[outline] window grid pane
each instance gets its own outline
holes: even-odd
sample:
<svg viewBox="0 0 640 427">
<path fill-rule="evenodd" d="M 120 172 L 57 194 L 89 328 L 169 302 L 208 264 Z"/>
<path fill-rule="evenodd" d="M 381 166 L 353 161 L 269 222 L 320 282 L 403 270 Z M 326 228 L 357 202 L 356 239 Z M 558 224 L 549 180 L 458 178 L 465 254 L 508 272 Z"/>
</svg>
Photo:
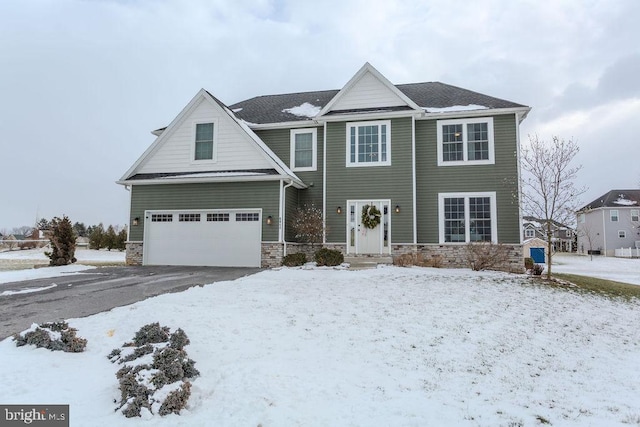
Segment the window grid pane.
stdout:
<svg viewBox="0 0 640 427">
<path fill-rule="evenodd" d="M 173 214 L 152 214 L 151 219 L 152 222 L 172 222 L 173 220 Z"/>
<path fill-rule="evenodd" d="M 465 213 L 464 198 L 445 198 L 444 203 L 444 218 L 445 242 L 465 242 L 465 225 L 464 221 Z"/>
<path fill-rule="evenodd" d="M 355 164 L 356 158 L 356 128 L 351 126 L 350 131 L 350 161 Z"/>
<path fill-rule="evenodd" d="M 199 222 L 200 220 L 200 214 L 179 214 L 179 222 Z"/>
<path fill-rule="evenodd" d="M 489 155 L 488 127 L 487 123 L 473 123 L 467 125 L 468 145 L 468 160 L 489 160 Z"/>
<path fill-rule="evenodd" d="M 379 162 L 379 149 L 378 126 L 358 126 L 358 162 Z"/>
<path fill-rule="evenodd" d="M 470 235 L 470 241 L 491 241 L 491 216 L 490 197 L 471 197 L 469 200 Z"/>
<path fill-rule="evenodd" d="M 207 216 L 207 221 L 210 222 L 228 222 L 229 220 L 229 213 L 208 213 Z"/>
<path fill-rule="evenodd" d="M 463 143 L 462 124 L 455 124 L 453 125 L 444 125 L 442 130 L 443 134 L 443 161 L 464 161 L 463 152 Z"/>
<path fill-rule="evenodd" d="M 257 213 L 236 213 L 236 221 L 239 222 L 259 221 L 259 214 Z"/>
</svg>

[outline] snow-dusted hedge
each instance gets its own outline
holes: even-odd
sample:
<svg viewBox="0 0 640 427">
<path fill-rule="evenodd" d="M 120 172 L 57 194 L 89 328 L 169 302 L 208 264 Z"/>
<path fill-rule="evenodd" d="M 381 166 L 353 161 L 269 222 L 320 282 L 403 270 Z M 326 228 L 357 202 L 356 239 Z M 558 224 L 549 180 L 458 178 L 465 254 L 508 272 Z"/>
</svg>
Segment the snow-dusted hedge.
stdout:
<svg viewBox="0 0 640 427">
<path fill-rule="evenodd" d="M 53 351 L 76 352 L 83 352 L 87 344 L 87 340 L 76 336 L 76 329 L 71 328 L 65 321 L 59 322 L 44 323 L 39 325 L 34 323 L 29 329 L 13 336 L 17 346 L 32 345 L 41 348 L 46 348 Z"/>
<path fill-rule="evenodd" d="M 186 406 L 190 393 L 191 382 L 187 381 L 199 375 L 194 361 L 188 358 L 184 346 L 189 345 L 189 339 L 181 328 L 172 333 L 168 327 L 161 327 L 158 322 L 143 326 L 135 335 L 132 342 L 123 344 L 122 348 L 114 349 L 108 357 L 111 362 L 123 365 L 116 374 L 120 385 L 121 397 L 118 407 L 126 417 L 142 416 L 143 412 L 147 411 L 152 414 L 166 415 L 172 413 L 179 414 L 181 409 Z"/>
</svg>

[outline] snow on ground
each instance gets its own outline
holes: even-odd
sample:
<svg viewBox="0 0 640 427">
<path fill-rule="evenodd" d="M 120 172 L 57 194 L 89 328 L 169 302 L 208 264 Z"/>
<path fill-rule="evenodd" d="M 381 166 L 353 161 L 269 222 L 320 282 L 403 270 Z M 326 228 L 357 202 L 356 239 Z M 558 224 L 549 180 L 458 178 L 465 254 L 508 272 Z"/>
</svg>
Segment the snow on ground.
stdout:
<svg viewBox="0 0 640 427">
<path fill-rule="evenodd" d="M 575 254 L 561 253 L 556 253 L 552 259 L 552 273 L 567 273 L 599 278 L 631 284 L 640 285 L 640 259 L 632 259 L 597 256 L 593 257 Z"/>
<path fill-rule="evenodd" d="M 44 248 L 38 249 L 8 251 L 0 252 L 0 284 L 18 281 L 54 277 L 72 273 L 76 273 L 92 268 L 96 265 L 113 264 L 124 264 L 125 258 L 125 252 L 83 249 L 77 249 L 76 252 L 77 263 L 71 265 L 60 267 L 48 267 L 48 259 L 44 253 L 48 249 Z"/>
<path fill-rule="evenodd" d="M 71 425 L 188 426 L 212 425 L 229 426 L 380 426 L 537 426 L 547 421 L 556 426 L 640 426 L 640 369 L 640 303 L 545 286 L 524 275 L 463 270 L 388 267 L 362 271 L 284 269 L 266 271 L 231 282 L 224 282 L 161 296 L 85 318 L 73 319 L 69 322 L 88 343 L 85 353 L 67 354 L 29 347 L 17 348 L 10 338 L 0 342 L 0 382 L 4 391 L 2 403 L 70 403 Z M 173 330 L 182 327 L 192 341 L 186 349 L 201 374 L 194 382 L 189 407 L 180 415 L 126 420 L 114 410 L 113 400 L 119 396 L 115 374 L 118 368 L 106 359 L 111 350 L 130 340 L 142 325 L 157 321 Z"/>
</svg>

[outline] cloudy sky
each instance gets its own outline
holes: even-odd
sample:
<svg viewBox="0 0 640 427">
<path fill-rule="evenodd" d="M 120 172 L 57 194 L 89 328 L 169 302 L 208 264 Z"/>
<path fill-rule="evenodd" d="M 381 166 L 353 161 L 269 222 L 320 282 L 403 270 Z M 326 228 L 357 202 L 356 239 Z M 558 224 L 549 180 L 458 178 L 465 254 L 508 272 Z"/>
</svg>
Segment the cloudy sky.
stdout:
<svg viewBox="0 0 640 427">
<path fill-rule="evenodd" d="M 68 215 L 73 222 L 126 224 L 129 194 L 116 182 L 155 138 L 148 132 L 168 124 L 200 89 L 204 87 L 228 105 L 257 95 L 341 88 L 367 60 L 395 84 L 438 80 L 533 107 L 521 128 L 523 142 L 530 133 L 548 139 L 553 135 L 576 139 L 582 149 L 576 162 L 583 165 L 577 184 L 590 188 L 582 198 L 585 203 L 614 188 L 638 188 L 640 181 L 640 0 L 540 0 L 434 1 L 352 0 L 233 0 L 0 0 L 0 231 L 34 223 L 37 218 Z"/>
</svg>

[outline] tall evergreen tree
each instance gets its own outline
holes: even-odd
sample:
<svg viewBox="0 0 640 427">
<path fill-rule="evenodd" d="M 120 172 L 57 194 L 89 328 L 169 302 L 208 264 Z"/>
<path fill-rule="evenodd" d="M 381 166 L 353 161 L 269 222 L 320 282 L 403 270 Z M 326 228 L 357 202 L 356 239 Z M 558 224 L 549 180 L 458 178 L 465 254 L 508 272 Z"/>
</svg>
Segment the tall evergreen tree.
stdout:
<svg viewBox="0 0 640 427">
<path fill-rule="evenodd" d="M 114 227 L 110 224 L 106 232 L 103 237 L 103 242 L 102 246 L 107 248 L 109 251 L 114 248 L 116 247 L 117 241 L 117 235 L 116 235 Z"/>
<path fill-rule="evenodd" d="M 52 249 L 51 252 L 44 252 L 50 259 L 49 266 L 59 266 L 71 264 L 77 261 L 75 257 L 76 239 L 71 222 L 65 214 L 62 219 L 55 217 L 51 220 L 50 224 L 51 236 L 50 240 Z"/>
<path fill-rule="evenodd" d="M 103 247 L 104 233 L 104 228 L 101 222 L 96 226 L 91 227 L 92 229 L 89 235 L 89 248 L 98 250 Z"/>
</svg>

